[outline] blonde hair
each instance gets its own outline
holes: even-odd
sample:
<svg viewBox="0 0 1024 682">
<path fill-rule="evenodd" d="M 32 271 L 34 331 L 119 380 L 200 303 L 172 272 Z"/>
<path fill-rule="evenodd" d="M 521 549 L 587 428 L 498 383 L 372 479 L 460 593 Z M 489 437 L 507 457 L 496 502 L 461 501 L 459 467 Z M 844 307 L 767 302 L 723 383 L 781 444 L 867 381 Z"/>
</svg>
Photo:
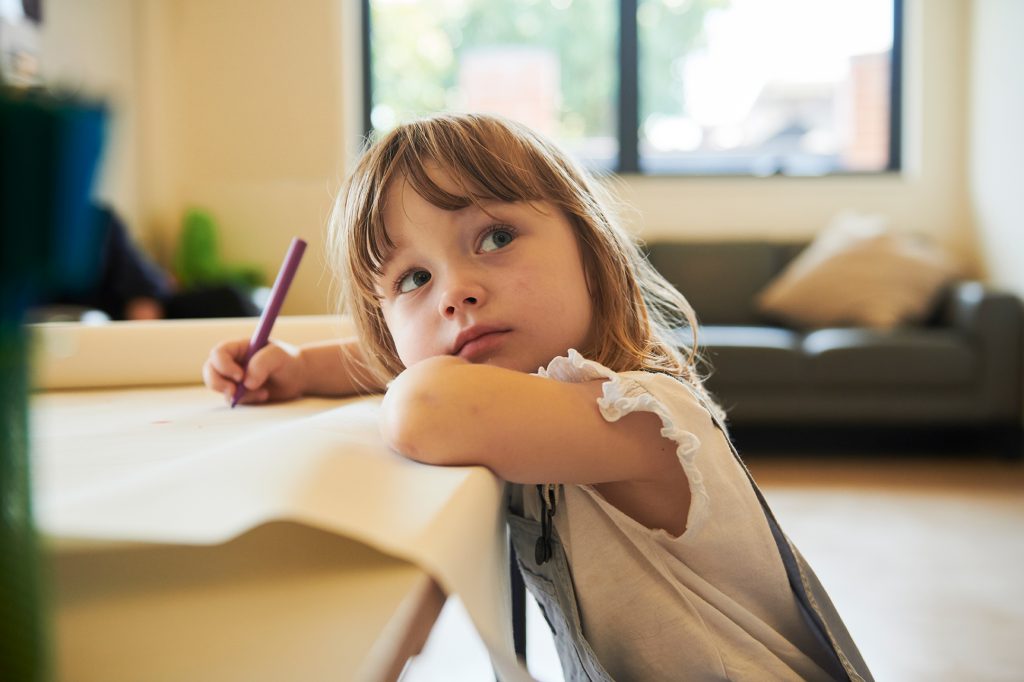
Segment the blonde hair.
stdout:
<svg viewBox="0 0 1024 682">
<path fill-rule="evenodd" d="M 651 370 L 677 375 L 705 394 L 698 370 L 697 325 L 694 311 L 685 298 L 650 265 L 637 243 L 609 212 L 613 203 L 603 187 L 561 150 L 526 127 L 495 116 L 444 114 L 403 124 L 367 147 L 333 209 L 327 247 L 341 286 L 342 307 L 350 313 L 366 351 L 368 368 L 384 382 L 397 375 L 403 368 L 380 309 L 377 284 L 386 255 L 393 248 L 383 218 L 385 197 L 392 181 L 403 178 L 421 197 L 443 210 L 457 210 L 488 199 L 505 202 L 546 201 L 564 211 L 578 239 L 594 305 L 595 328 L 590 347 L 579 349 L 584 355 L 616 371 Z M 464 191 L 458 195 L 445 191 L 430 178 L 424 166 L 431 163 L 448 173 Z M 679 349 L 678 328 L 685 324 L 692 330 L 693 344 L 684 355 Z"/>
</svg>

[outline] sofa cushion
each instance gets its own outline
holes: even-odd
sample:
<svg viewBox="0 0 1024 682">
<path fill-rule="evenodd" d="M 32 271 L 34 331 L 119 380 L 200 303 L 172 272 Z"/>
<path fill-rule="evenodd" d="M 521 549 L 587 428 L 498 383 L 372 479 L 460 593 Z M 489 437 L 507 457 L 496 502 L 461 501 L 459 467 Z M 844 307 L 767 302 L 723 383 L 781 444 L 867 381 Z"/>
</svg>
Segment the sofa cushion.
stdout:
<svg viewBox="0 0 1024 682">
<path fill-rule="evenodd" d="M 647 248 L 649 261 L 670 283 L 684 295 L 694 308 L 701 324 L 736 324 L 751 325 L 764 323 L 766 318 L 756 309 L 754 297 L 781 269 L 792 253 L 792 243 L 755 242 L 737 241 L 708 243 L 696 242 L 685 243 L 663 242 L 651 243 Z"/>
<path fill-rule="evenodd" d="M 714 386 L 731 384 L 790 385 L 806 381 L 807 374 L 802 355 L 800 334 L 789 330 L 767 327 L 725 326 L 710 325 L 699 327 L 698 342 L 710 365 L 711 372 L 710 380 Z"/>
<path fill-rule="evenodd" d="M 975 353 L 964 336 L 951 331 L 904 329 L 888 332 L 865 329 L 833 328 L 811 332 L 802 340 L 811 381 L 817 384 L 856 387 L 890 387 L 953 386 L 969 384 L 977 377 L 978 367 Z"/>
<path fill-rule="evenodd" d="M 943 286 L 955 276 L 957 270 L 951 259 L 936 245 L 922 236 L 890 230 L 884 218 L 847 213 L 839 216 L 755 298 L 761 312 L 798 327 L 811 328 L 846 325 L 890 329 L 904 322 L 921 322 L 933 310 Z"/>
</svg>

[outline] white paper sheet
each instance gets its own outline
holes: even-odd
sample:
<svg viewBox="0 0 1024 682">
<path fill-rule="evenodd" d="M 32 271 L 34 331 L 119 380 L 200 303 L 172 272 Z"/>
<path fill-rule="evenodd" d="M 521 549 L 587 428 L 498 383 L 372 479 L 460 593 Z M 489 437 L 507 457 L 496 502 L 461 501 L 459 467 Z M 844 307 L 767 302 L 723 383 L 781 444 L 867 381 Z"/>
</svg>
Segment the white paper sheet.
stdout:
<svg viewBox="0 0 1024 682">
<path fill-rule="evenodd" d="M 343 400 L 308 399 L 275 405 L 228 408 L 222 397 L 198 386 L 38 392 L 32 399 L 33 465 L 36 512 L 42 532 L 58 545 L 73 541 L 110 541 L 212 544 L 224 542 L 275 519 L 295 521 L 350 537 L 424 568 L 448 593 L 461 596 L 503 680 L 530 679 L 512 655 L 508 601 L 507 550 L 502 512 L 503 484 L 486 469 L 475 467 L 443 468 L 420 465 L 385 449 L 377 427 L 378 397 Z M 65 336 L 75 337 L 80 354 L 58 358 L 59 369 L 42 363 L 40 374 L 51 387 L 96 380 L 80 365 L 101 363 L 120 369 L 111 372 L 111 383 L 122 386 L 132 382 L 131 363 L 119 362 L 136 343 L 172 356 L 180 351 L 192 361 L 199 350 L 187 325 L 151 323 L 143 327 L 114 325 L 85 331 L 66 329 Z M 237 329 L 198 322 L 197 337 L 230 338 Z M 326 319 L 321 338 L 328 338 L 339 325 Z M 314 327 L 306 325 L 302 341 L 316 339 Z M 187 379 L 164 372 L 169 383 L 186 383 Z M 289 340 L 287 323 L 274 335 Z"/>
<path fill-rule="evenodd" d="M 237 338 L 250 338 L 257 323 L 257 318 L 225 318 L 221 319 L 143 321 L 121 321 L 95 325 L 62 322 L 29 325 L 33 344 L 33 385 L 40 390 L 137 386 L 193 385 L 202 383 L 201 366 L 216 342 Z M 348 317 L 326 316 L 282 316 L 275 323 L 271 339 L 281 339 L 296 344 L 351 335 L 354 329 Z"/>
</svg>

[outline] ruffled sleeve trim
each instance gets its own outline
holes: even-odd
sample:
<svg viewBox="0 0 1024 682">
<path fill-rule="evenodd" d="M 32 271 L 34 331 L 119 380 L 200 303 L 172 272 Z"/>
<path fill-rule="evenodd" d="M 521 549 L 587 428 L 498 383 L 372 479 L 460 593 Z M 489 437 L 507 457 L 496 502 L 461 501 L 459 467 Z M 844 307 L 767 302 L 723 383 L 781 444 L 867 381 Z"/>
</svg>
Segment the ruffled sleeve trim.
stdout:
<svg viewBox="0 0 1024 682">
<path fill-rule="evenodd" d="M 659 434 L 677 444 L 676 453 L 689 483 L 691 498 L 685 531 L 681 537 L 692 538 L 706 522 L 709 515 L 709 499 L 701 473 L 696 462 L 696 456 L 701 444 L 697 436 L 675 424 L 670 410 L 659 400 L 636 378 L 627 374 L 619 374 L 597 362 L 584 358 L 577 350 L 569 349 L 567 356 L 555 358 L 547 367 L 538 370 L 538 375 L 566 382 L 579 382 L 600 379 L 607 379 L 602 387 L 603 396 L 598 399 L 598 407 L 603 417 L 610 422 L 617 421 L 626 415 L 638 411 L 655 413 L 663 423 Z M 646 531 L 663 534 L 671 538 L 676 538 L 663 529 Z M 592 486 L 582 486 L 586 489 L 592 490 Z M 607 503 L 602 497 L 598 496 L 602 503 Z"/>
</svg>

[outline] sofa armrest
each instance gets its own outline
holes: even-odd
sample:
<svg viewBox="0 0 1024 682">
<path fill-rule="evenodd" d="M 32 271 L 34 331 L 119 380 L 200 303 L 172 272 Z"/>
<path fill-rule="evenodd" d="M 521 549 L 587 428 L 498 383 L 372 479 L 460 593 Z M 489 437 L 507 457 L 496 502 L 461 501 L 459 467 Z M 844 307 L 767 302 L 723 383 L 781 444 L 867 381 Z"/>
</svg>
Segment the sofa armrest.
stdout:
<svg viewBox="0 0 1024 682">
<path fill-rule="evenodd" d="M 965 333 L 980 351 L 983 398 L 991 408 L 1007 419 L 1020 419 L 1022 398 L 1022 356 L 1024 352 L 1024 308 L 1020 299 L 1012 293 L 993 290 L 978 281 L 961 281 L 952 286 L 943 319 L 944 323 Z"/>
<path fill-rule="evenodd" d="M 1020 299 L 1016 295 L 987 288 L 982 282 L 971 280 L 954 283 L 951 287 L 943 322 L 947 325 L 975 336 L 984 336 L 1000 330 L 1005 331 L 1020 329 L 1024 312 Z"/>
</svg>

